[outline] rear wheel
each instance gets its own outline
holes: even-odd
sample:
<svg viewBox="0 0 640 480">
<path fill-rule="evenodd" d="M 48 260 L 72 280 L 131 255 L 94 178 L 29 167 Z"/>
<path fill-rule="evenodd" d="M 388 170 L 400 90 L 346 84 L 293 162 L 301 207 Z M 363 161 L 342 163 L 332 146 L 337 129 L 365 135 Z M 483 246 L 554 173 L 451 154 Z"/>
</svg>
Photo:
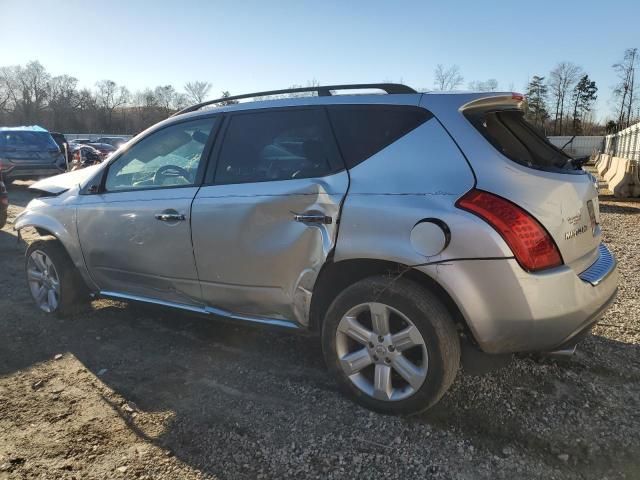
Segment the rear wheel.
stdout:
<svg viewBox="0 0 640 480">
<path fill-rule="evenodd" d="M 351 398 L 363 406 L 383 413 L 400 414 L 415 414 L 427 409 L 438 401 L 454 381 L 460 361 L 460 343 L 451 315 L 433 293 L 408 280 L 385 277 L 373 277 L 358 282 L 346 289 L 335 299 L 326 315 L 322 335 L 324 356 L 329 369 L 335 376 L 342 390 Z"/>
<path fill-rule="evenodd" d="M 30 292 L 38 308 L 44 312 L 64 315 L 72 313 L 88 300 L 87 290 L 75 267 L 62 246 L 57 240 L 39 240 L 32 243 L 27 250 L 25 264 L 27 280 Z"/>
</svg>

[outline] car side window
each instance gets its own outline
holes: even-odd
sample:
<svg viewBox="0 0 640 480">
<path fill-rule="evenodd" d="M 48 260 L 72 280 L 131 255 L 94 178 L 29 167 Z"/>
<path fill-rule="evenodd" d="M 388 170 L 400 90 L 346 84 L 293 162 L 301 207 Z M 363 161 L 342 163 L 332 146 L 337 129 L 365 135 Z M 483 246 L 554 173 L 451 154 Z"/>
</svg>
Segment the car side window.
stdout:
<svg viewBox="0 0 640 480">
<path fill-rule="evenodd" d="M 116 191 L 184 186 L 194 185 L 200 167 L 203 161 L 202 155 L 214 125 L 218 119 L 210 117 L 180 123 L 166 127 L 141 140 L 116 159 L 109 167 L 105 184 L 106 191 Z"/>
<path fill-rule="evenodd" d="M 334 173 L 345 168 L 333 137 L 325 111 L 321 109 L 300 108 L 260 112 L 240 113 L 231 117 L 219 155 L 214 182 L 220 184 L 245 183 L 319 177 Z"/>
<path fill-rule="evenodd" d="M 333 105 L 327 108 L 345 162 L 348 168 L 352 168 L 372 156 L 433 117 L 431 113 L 425 109 L 411 106 L 379 105 Z"/>
</svg>

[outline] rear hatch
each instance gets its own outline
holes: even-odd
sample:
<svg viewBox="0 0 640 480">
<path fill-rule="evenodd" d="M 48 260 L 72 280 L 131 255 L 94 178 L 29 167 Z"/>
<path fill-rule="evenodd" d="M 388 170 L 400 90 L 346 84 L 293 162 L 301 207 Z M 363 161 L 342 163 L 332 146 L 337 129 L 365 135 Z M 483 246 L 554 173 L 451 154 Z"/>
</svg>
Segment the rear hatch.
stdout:
<svg viewBox="0 0 640 480">
<path fill-rule="evenodd" d="M 6 163 L 12 164 L 17 167 L 26 166 L 59 166 L 65 162 L 58 146 L 48 132 L 17 130 L 3 130 L 0 133 L 0 160 Z"/>
<path fill-rule="evenodd" d="M 593 177 L 575 164 L 569 156 L 551 144 L 543 134 L 526 121 L 521 106 L 522 96 L 510 95 L 505 98 L 493 98 L 489 101 L 472 102 L 462 109 L 464 116 L 484 138 L 485 148 L 465 150 L 478 179 L 477 188 L 484 189 L 508 199 L 527 211 L 543 225 L 555 242 L 565 263 L 579 273 L 589 267 L 597 258 L 601 235 L 599 224 L 598 192 Z"/>
</svg>

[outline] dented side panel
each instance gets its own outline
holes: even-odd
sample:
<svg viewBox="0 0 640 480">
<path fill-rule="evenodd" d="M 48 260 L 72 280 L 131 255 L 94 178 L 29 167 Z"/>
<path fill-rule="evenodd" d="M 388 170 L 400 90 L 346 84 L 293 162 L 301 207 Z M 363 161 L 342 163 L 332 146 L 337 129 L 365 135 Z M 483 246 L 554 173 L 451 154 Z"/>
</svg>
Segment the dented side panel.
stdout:
<svg viewBox="0 0 640 480">
<path fill-rule="evenodd" d="M 317 275 L 335 244 L 340 207 L 349 185 L 348 173 L 344 171 L 333 175 L 317 179 L 305 179 L 202 187 L 195 199 L 192 209 L 192 230 L 193 244 L 204 301 L 207 305 L 239 313 L 296 321 L 302 325 L 307 325 L 311 294 Z M 331 219 L 331 223 L 303 223 L 296 221 L 295 215 L 305 213 L 321 214 Z"/>
</svg>

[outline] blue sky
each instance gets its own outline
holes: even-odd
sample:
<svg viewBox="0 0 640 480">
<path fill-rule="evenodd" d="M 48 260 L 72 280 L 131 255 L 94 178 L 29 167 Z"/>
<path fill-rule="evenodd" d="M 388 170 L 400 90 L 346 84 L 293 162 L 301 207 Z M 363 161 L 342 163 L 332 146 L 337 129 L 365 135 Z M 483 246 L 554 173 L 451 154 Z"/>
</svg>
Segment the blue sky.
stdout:
<svg viewBox="0 0 640 480">
<path fill-rule="evenodd" d="M 279 1 L 263 2 L 183 0 L 164 1 L 0 0 L 2 23 L 0 30 L 0 65 L 22 64 L 37 58 L 53 75 L 67 73 L 78 78 L 82 86 L 93 86 L 97 80 L 109 78 L 134 90 L 172 83 L 179 90 L 189 80 L 206 80 L 212 82 L 214 94 L 224 89 L 236 93 L 288 87 L 315 79 L 324 84 L 401 81 L 417 88 L 433 87 L 433 70 L 437 64 L 458 64 L 467 81 L 497 78 L 501 89 L 522 91 L 532 74 L 547 75 L 556 63 L 565 59 L 581 65 L 599 85 L 598 117 L 602 118 L 610 113 L 609 97 L 616 78 L 611 65 L 620 59 L 626 47 L 640 47 L 640 32 L 623 19 L 640 19 L 640 1 L 618 0 L 613 5 L 592 1 L 539 0 L 535 2 L 487 1 Z"/>
</svg>

